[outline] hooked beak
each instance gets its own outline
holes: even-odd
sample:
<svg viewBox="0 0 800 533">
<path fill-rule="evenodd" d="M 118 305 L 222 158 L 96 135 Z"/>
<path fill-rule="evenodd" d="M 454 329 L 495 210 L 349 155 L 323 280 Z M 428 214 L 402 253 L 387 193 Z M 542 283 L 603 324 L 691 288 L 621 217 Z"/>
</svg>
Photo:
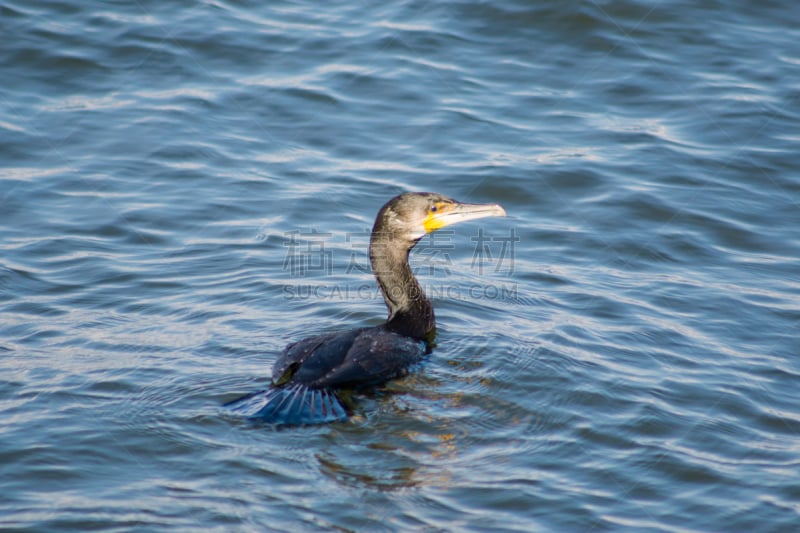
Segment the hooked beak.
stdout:
<svg viewBox="0 0 800 533">
<path fill-rule="evenodd" d="M 439 211 L 429 213 L 423 224 L 427 234 L 447 226 L 458 223 L 487 217 L 502 216 L 506 216 L 506 212 L 503 207 L 497 204 L 476 204 L 457 203 L 450 205 L 444 205 Z"/>
</svg>

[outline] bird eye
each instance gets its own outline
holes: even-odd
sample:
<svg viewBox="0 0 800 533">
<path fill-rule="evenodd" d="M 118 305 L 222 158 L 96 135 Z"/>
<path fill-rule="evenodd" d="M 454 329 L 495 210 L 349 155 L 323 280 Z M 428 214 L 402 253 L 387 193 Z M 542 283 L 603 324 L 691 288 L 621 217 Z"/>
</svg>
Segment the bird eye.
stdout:
<svg viewBox="0 0 800 533">
<path fill-rule="evenodd" d="M 434 213 L 438 211 L 438 206 L 436 204 L 432 204 L 429 210 Z"/>
</svg>

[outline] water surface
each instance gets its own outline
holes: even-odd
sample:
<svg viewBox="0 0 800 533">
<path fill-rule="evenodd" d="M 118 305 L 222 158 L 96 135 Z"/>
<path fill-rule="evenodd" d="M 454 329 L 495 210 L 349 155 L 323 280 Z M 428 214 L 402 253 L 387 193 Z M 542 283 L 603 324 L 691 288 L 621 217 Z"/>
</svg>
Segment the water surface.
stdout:
<svg viewBox="0 0 800 533">
<path fill-rule="evenodd" d="M 793 2 L 635 2 L 402 2 L 391 4 L 286 2 L 126 3 L 7 2 L 1 9 L 0 189 L 0 528 L 35 530 L 327 530 L 790 531 L 800 523 L 800 342 L 800 163 L 800 12 Z M 510 217 L 477 221 L 425 240 L 411 260 L 438 313 L 437 348 L 417 372 L 360 398 L 349 422 L 283 431 L 251 424 L 220 405 L 269 383 L 271 365 L 284 345 L 311 333 L 376 324 L 386 315 L 364 257 L 372 218 L 386 199 L 407 190 L 434 190 L 468 202 L 500 202 Z"/>
</svg>

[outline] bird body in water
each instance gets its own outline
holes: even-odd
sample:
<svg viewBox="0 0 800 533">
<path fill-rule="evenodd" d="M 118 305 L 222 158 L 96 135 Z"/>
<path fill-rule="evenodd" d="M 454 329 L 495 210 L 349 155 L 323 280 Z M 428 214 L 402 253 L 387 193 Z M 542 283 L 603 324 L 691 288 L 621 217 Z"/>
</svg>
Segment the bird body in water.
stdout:
<svg viewBox="0 0 800 533">
<path fill-rule="evenodd" d="M 404 193 L 388 201 L 378 213 L 371 234 L 369 253 L 371 265 L 389 312 L 388 320 L 382 325 L 313 336 L 289 345 L 273 364 L 273 387 L 231 402 L 230 406 L 253 417 L 270 423 L 292 425 L 320 423 L 346 419 L 347 411 L 340 394 L 343 390 L 354 390 L 377 385 L 406 374 L 411 366 L 420 361 L 429 350 L 435 335 L 435 320 L 433 308 L 413 274 L 408 262 L 409 252 L 424 235 L 455 223 L 493 216 L 505 216 L 505 210 L 497 204 L 464 204 L 437 193 Z"/>
</svg>

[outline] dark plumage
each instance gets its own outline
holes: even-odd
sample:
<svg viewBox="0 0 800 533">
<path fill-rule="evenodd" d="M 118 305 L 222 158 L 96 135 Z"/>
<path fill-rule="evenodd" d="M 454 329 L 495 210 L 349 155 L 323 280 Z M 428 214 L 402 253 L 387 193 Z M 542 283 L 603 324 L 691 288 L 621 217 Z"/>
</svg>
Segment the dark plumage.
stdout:
<svg viewBox="0 0 800 533">
<path fill-rule="evenodd" d="M 426 354 L 435 334 L 435 319 L 432 306 L 414 277 L 408 262 L 408 253 L 425 234 L 454 223 L 490 216 L 505 216 L 505 211 L 497 204 L 463 204 L 437 193 L 406 193 L 389 200 L 379 212 L 372 230 L 369 253 L 372 267 L 389 312 L 386 323 L 382 325 L 314 336 L 288 345 L 273 365 L 273 384 L 270 389 L 246 396 L 229 404 L 237 410 L 268 422 L 280 424 L 309 424 L 345 419 L 348 413 L 336 391 L 374 386 L 403 375 Z"/>
</svg>

